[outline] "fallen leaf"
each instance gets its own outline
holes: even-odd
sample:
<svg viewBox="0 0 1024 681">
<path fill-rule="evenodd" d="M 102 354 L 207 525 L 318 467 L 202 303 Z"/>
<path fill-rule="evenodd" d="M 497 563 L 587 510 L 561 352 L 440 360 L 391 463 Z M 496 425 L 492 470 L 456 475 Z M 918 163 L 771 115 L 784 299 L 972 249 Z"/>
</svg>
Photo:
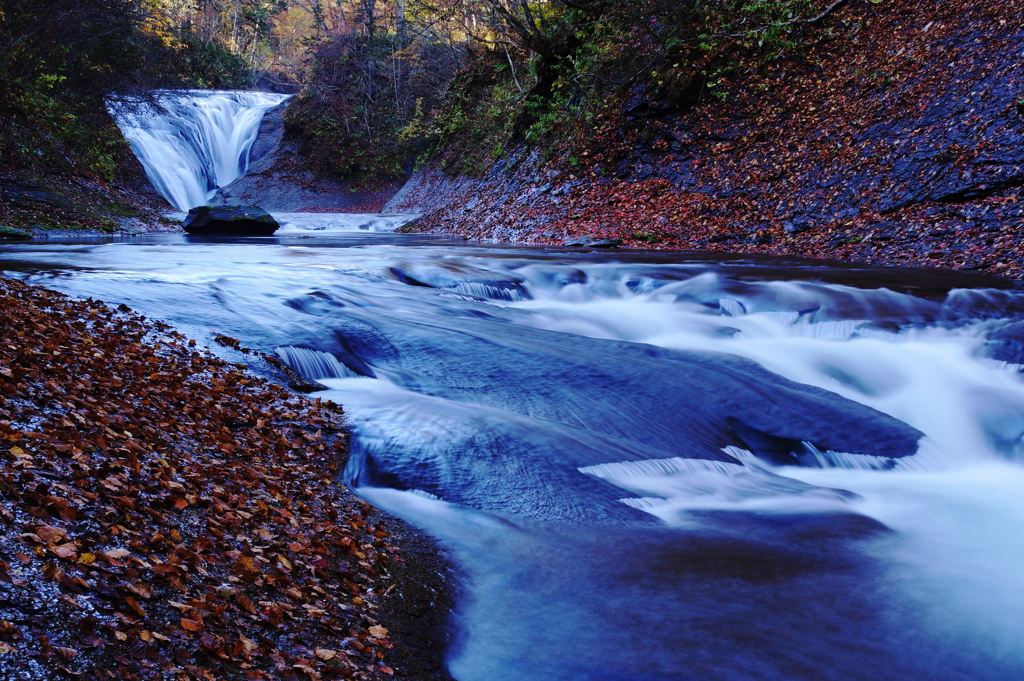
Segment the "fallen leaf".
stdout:
<svg viewBox="0 0 1024 681">
<path fill-rule="evenodd" d="M 51 549 L 54 554 L 61 558 L 73 560 L 77 558 L 77 547 L 72 543 L 66 543 L 66 544 L 55 546 Z"/>
<path fill-rule="evenodd" d="M 141 582 L 128 586 L 128 589 L 137 595 L 145 599 L 149 599 L 153 596 L 154 590 L 152 586 Z"/>
<path fill-rule="evenodd" d="M 66 531 L 59 528 L 47 525 L 43 525 L 35 529 L 34 533 L 45 543 L 49 544 L 58 542 L 66 536 Z"/>
<path fill-rule="evenodd" d="M 199 622 L 191 619 L 185 618 L 181 618 L 180 623 L 181 627 L 187 631 L 193 632 L 197 632 L 201 630 L 204 626 Z"/>
<path fill-rule="evenodd" d="M 141 617 L 145 618 L 147 614 L 145 610 L 138 602 L 135 598 L 128 596 L 130 597 L 125 597 L 125 601 L 133 611 Z"/>
</svg>

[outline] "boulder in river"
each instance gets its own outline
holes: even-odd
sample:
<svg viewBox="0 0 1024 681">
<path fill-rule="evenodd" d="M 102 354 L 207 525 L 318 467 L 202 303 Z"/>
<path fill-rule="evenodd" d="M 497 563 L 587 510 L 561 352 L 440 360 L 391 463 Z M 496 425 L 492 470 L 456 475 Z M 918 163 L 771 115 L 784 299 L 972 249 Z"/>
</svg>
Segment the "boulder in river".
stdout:
<svg viewBox="0 0 1024 681">
<path fill-rule="evenodd" d="M 281 226 L 268 212 L 257 206 L 200 206 L 190 210 L 183 226 L 187 233 L 200 236 L 270 236 Z"/>
</svg>

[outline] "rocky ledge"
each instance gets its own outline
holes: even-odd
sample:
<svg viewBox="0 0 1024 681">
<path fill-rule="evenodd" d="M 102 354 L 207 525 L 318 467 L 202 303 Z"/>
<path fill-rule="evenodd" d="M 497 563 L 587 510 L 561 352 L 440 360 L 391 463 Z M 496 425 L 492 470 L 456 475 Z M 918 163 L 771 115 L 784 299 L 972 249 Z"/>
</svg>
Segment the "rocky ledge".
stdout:
<svg viewBox="0 0 1024 681">
<path fill-rule="evenodd" d="M 327 212 L 378 213 L 400 187 L 400 183 L 386 181 L 356 183 L 315 175 L 299 152 L 299 144 L 285 136 L 284 115 L 288 105 L 287 101 L 266 112 L 250 152 L 250 165 L 245 175 L 219 190 L 211 202 L 215 205 L 244 204 L 257 204 L 272 212 Z"/>
</svg>

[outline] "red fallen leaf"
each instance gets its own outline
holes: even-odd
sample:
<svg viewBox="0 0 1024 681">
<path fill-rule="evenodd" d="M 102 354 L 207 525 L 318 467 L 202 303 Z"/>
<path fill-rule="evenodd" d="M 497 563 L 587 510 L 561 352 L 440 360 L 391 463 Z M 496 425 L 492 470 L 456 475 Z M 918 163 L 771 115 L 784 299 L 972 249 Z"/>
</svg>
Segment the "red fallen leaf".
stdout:
<svg viewBox="0 0 1024 681">
<path fill-rule="evenodd" d="M 74 593 L 80 593 L 92 587 L 87 581 L 81 578 L 73 578 L 61 571 L 60 575 L 56 577 L 62 586 Z"/>
<path fill-rule="evenodd" d="M 179 499 L 174 505 L 177 509 L 181 510 L 185 508 L 189 505 L 189 502 L 184 499 Z"/>
<path fill-rule="evenodd" d="M 181 618 L 180 623 L 181 627 L 187 631 L 194 632 L 198 632 L 203 628 L 203 624 L 195 620 L 186 618 Z"/>
<path fill-rule="evenodd" d="M 181 567 L 176 565 L 168 564 L 158 564 L 151 568 L 154 573 L 158 575 L 176 575 L 181 572 Z"/>
<path fill-rule="evenodd" d="M 40 525 L 34 532 L 43 542 L 48 544 L 58 542 L 66 536 L 66 531 L 60 528 L 47 525 Z"/>
</svg>

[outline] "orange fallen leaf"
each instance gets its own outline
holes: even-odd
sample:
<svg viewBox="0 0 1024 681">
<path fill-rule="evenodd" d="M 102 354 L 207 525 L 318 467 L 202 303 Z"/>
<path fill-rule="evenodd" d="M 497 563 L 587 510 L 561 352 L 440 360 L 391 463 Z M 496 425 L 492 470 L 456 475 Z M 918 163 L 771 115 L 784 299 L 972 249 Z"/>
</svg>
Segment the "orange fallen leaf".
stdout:
<svg viewBox="0 0 1024 681">
<path fill-rule="evenodd" d="M 55 546 L 51 549 L 54 554 L 61 558 L 69 559 L 73 560 L 77 558 L 77 547 L 72 543 L 66 543 L 66 544 Z"/>
<path fill-rule="evenodd" d="M 146 617 L 147 615 L 145 610 L 138 602 L 135 598 L 128 596 L 130 597 L 125 597 L 125 601 L 133 611 L 141 617 Z"/>
<path fill-rule="evenodd" d="M 139 582 L 128 587 L 132 592 L 141 597 L 147 599 L 151 598 L 153 596 L 154 590 L 152 586 L 145 583 Z"/>
<path fill-rule="evenodd" d="M 235 654 L 248 658 L 259 648 L 258 644 L 242 635 L 240 635 L 235 647 Z"/>
<path fill-rule="evenodd" d="M 187 631 L 194 632 L 200 631 L 203 627 L 201 623 L 191 619 L 185 618 L 181 618 L 180 623 L 181 627 Z"/>
</svg>

